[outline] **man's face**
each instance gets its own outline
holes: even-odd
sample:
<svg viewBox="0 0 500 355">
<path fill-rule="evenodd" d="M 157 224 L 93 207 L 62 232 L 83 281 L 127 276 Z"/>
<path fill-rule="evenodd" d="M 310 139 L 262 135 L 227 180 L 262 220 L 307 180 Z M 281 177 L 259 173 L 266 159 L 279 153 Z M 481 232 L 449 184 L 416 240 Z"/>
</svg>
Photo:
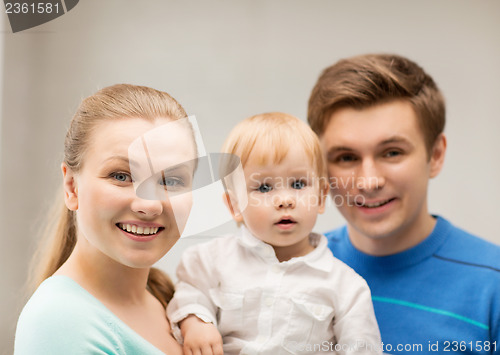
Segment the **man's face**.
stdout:
<svg viewBox="0 0 500 355">
<path fill-rule="evenodd" d="M 427 154 L 423 134 L 419 126 L 416 115 L 410 103 L 405 101 L 394 101 L 365 109 L 357 110 L 350 108 L 339 109 L 333 113 L 321 138 L 322 145 L 326 153 L 333 201 L 347 221 L 351 240 L 356 247 L 371 254 L 389 254 L 407 249 L 424 239 L 432 230 L 434 221 L 427 211 L 427 196 L 428 180 L 438 174 L 444 157 L 445 143 L 444 136 L 440 136 L 437 146 L 442 152 Z"/>
</svg>

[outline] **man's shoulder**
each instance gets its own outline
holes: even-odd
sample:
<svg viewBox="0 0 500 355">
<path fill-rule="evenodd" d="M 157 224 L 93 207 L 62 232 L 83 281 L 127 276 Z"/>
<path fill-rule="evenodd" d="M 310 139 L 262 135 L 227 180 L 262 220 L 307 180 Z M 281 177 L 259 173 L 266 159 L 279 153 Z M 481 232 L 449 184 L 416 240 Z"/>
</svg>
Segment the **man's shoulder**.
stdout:
<svg viewBox="0 0 500 355">
<path fill-rule="evenodd" d="M 443 220 L 447 225 L 447 231 L 448 237 L 439 250 L 435 253 L 435 257 L 440 258 L 446 261 L 458 263 L 500 272 L 500 246 L 477 236 L 451 224 L 450 222 Z"/>
<path fill-rule="evenodd" d="M 347 227 L 348 226 L 344 225 L 328 231 L 324 233 L 324 234 L 327 239 L 329 243 L 333 243 L 342 241 L 347 235 Z"/>
</svg>

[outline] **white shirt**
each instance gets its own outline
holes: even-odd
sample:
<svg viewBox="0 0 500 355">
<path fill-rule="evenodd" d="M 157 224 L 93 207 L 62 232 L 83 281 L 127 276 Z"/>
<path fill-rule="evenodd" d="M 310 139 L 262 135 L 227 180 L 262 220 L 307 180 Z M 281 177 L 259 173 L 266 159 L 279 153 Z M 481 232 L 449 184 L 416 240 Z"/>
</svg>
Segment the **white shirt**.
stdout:
<svg viewBox="0 0 500 355">
<path fill-rule="evenodd" d="M 305 256 L 293 258 L 284 262 L 279 262 L 272 247 L 253 236 L 244 226 L 241 235 L 217 238 L 206 243 L 195 245 L 185 251 L 177 270 L 178 282 L 174 296 L 168 305 L 167 312 L 175 334 L 181 337 L 177 323 L 190 314 L 194 314 L 206 322 L 212 322 L 218 327 L 223 339 L 224 354 L 314 354 L 318 353 L 359 354 L 381 354 L 381 340 L 373 309 L 370 291 L 365 281 L 349 267 L 334 257 L 327 247 L 326 237 L 311 232 L 310 243 L 316 248 Z"/>
</svg>

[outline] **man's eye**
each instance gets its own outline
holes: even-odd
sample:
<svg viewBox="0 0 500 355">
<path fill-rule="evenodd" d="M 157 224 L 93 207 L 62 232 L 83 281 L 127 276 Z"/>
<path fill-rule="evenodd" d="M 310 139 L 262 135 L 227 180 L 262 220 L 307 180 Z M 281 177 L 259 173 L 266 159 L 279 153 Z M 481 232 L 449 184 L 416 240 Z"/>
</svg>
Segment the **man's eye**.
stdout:
<svg viewBox="0 0 500 355">
<path fill-rule="evenodd" d="M 291 186 L 294 189 L 303 189 L 306 185 L 307 184 L 303 181 L 297 180 L 298 181 L 294 181 Z"/>
<path fill-rule="evenodd" d="M 129 174 L 125 173 L 120 173 L 121 172 L 117 173 L 112 173 L 111 176 L 113 178 L 117 181 L 122 182 L 127 182 L 131 181 L 131 178 Z"/>
<path fill-rule="evenodd" d="M 269 192 L 273 189 L 272 188 L 270 185 L 266 184 L 261 184 L 258 188 L 257 190 L 260 192 L 265 193 Z"/>
<path fill-rule="evenodd" d="M 391 151 L 387 151 L 384 155 L 387 157 L 393 157 L 398 156 L 402 154 L 400 151 L 396 150 L 389 150 Z"/>
<path fill-rule="evenodd" d="M 349 154 L 345 154 L 340 156 L 336 159 L 338 162 L 352 162 L 356 160 L 356 157 L 353 155 Z"/>
</svg>

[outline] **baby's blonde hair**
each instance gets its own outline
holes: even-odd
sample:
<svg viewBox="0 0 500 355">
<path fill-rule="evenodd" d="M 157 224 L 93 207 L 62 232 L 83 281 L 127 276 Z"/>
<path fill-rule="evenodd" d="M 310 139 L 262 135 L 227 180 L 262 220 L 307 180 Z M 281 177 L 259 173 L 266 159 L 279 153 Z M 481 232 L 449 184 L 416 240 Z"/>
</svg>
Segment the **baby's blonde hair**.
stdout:
<svg viewBox="0 0 500 355">
<path fill-rule="evenodd" d="M 247 118 L 235 126 L 228 136 L 222 148 L 222 152 L 237 155 L 241 160 L 242 165 L 244 168 L 250 158 L 258 164 L 280 164 L 286 156 L 292 145 L 301 145 L 309 159 L 310 158 L 315 172 L 318 178 L 326 184 L 327 178 L 326 165 L 318 137 L 305 122 L 289 114 L 278 112 L 260 114 Z"/>
</svg>

